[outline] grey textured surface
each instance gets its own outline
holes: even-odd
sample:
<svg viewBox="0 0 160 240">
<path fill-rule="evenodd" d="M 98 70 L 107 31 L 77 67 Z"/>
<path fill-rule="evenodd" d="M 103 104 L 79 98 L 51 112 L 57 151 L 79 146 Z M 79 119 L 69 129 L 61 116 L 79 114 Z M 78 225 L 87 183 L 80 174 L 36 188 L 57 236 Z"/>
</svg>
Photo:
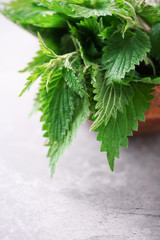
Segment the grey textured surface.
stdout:
<svg viewBox="0 0 160 240">
<path fill-rule="evenodd" d="M 160 135 L 130 138 L 130 145 L 128 150 L 121 150 L 121 157 L 116 162 L 115 173 L 110 172 L 104 153 L 99 152 L 100 143 L 96 142 L 96 135 L 88 132 L 89 124 L 82 125 L 75 140 L 58 165 L 53 179 L 50 178 L 49 160 L 45 158 L 47 150 L 43 145 L 41 126 L 39 122 L 39 113 L 28 119 L 28 115 L 32 107 L 36 86 L 34 86 L 31 92 L 24 95 L 21 99 L 17 97 L 25 82 L 26 75 L 17 73 L 18 70 L 24 67 L 38 49 L 37 40 L 27 33 L 2 17 L 0 17 L 1 36 L 0 41 L 0 240 L 123 240 L 160 240 L 160 193 L 159 189 L 160 181 Z"/>
</svg>

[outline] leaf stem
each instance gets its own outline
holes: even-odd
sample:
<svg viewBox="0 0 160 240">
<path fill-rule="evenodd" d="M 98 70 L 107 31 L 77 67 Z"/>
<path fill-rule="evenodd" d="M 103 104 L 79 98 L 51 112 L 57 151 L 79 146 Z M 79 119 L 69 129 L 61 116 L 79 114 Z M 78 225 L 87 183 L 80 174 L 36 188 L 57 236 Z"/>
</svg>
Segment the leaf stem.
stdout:
<svg viewBox="0 0 160 240">
<path fill-rule="evenodd" d="M 148 32 L 152 31 L 151 30 L 150 26 L 145 22 L 144 21 L 139 15 L 137 15 L 137 19 L 138 19 L 140 25 Z"/>
</svg>

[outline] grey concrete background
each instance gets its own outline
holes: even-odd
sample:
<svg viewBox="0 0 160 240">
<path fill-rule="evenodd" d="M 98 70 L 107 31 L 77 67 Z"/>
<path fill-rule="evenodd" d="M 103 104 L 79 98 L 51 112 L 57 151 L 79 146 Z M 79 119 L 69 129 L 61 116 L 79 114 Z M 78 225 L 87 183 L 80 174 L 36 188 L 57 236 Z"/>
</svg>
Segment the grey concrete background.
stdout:
<svg viewBox="0 0 160 240">
<path fill-rule="evenodd" d="M 25 94 L 21 99 L 17 97 L 23 87 L 27 75 L 18 73 L 20 69 L 24 68 L 39 47 L 36 39 L 26 32 L 4 18 L 0 15 L 0 27 L 1 31 L 0 44 L 0 240 L 123 240 L 160 240 L 160 193 L 159 189 L 160 179 L 160 135 L 130 138 L 129 150 L 122 149 L 120 159 L 116 161 L 115 173 L 110 172 L 104 153 L 99 152 L 100 143 L 95 140 L 96 136 L 94 133 L 89 133 L 89 124 L 82 125 L 70 149 L 66 151 L 63 158 L 58 164 L 53 180 L 50 176 L 49 161 L 46 157 L 47 150 L 43 145 L 44 141 L 39 120 L 39 113 L 30 118 L 28 116 L 32 106 L 37 86 L 35 85 L 30 92 Z"/>
</svg>

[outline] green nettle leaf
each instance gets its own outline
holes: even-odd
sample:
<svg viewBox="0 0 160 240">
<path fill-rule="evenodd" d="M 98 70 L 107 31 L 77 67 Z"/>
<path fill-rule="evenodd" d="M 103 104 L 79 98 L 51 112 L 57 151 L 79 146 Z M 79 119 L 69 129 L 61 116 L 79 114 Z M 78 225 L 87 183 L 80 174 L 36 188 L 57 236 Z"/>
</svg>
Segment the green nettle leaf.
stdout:
<svg viewBox="0 0 160 240">
<path fill-rule="evenodd" d="M 27 90 L 29 90 L 32 85 L 43 73 L 46 68 L 45 65 L 39 65 L 41 66 L 36 66 L 31 74 L 27 79 L 28 80 L 25 87 L 20 94 L 20 96 Z"/>
<path fill-rule="evenodd" d="M 110 9 L 111 7 L 110 3 L 109 3 L 105 5 L 103 5 L 103 7 L 95 9 L 94 8 L 92 9 L 93 8 L 88 8 L 81 6 L 71 5 L 73 10 L 74 10 L 77 17 L 83 17 L 88 18 L 94 16 L 104 16 L 108 15 L 108 16 L 112 15 L 112 13 Z"/>
<path fill-rule="evenodd" d="M 146 1 L 142 1 L 142 3 L 137 6 L 136 5 L 136 10 L 138 15 L 144 24 L 148 24 L 148 26 L 151 26 L 157 22 L 159 22 L 160 20 L 160 7 L 158 6 L 158 2 L 157 0 L 153 0 L 152 2 L 151 0 L 149 5 L 147 5 Z M 153 6 L 152 4 L 153 2 Z"/>
<path fill-rule="evenodd" d="M 138 65 L 143 59 L 150 50 L 151 47 L 149 38 L 144 32 L 140 31 L 136 31 L 135 33 L 130 32 L 126 33 L 125 38 L 123 39 L 120 33 L 117 33 L 112 36 L 107 42 L 107 47 L 106 45 L 103 49 L 104 53 L 102 58 L 104 69 L 106 69 L 106 73 L 104 77 L 109 78 L 108 82 L 115 81 L 117 81 L 123 78 L 124 78 L 126 73 L 133 69 L 135 69 L 135 65 Z"/>
<path fill-rule="evenodd" d="M 81 5 L 80 3 L 82 2 L 72 1 L 61 1 L 51 0 L 53 1 L 47 0 L 40 0 L 40 2 L 41 2 L 50 9 L 56 12 L 65 14 L 74 18 L 85 17 L 83 18 L 88 18 L 94 16 L 104 16 L 108 15 L 111 16 L 112 14 L 112 9 L 114 5 L 113 5 L 112 1 L 108 1 L 104 2 L 105 1 L 98 2 L 101 4 L 97 4 L 91 3 L 94 1 L 87 1 L 89 2 L 84 1 Z M 88 4 L 89 3 L 90 3 L 92 4 Z"/>
<path fill-rule="evenodd" d="M 115 119 L 117 118 L 117 113 L 118 111 L 123 112 L 123 106 L 127 104 L 130 100 L 134 93 L 134 85 L 121 85 L 116 83 L 112 83 L 108 85 L 107 84 L 106 80 L 104 77 L 104 73 L 100 72 L 102 73 L 98 73 L 92 81 L 93 87 L 96 89 L 93 91 L 95 94 L 94 100 L 98 102 L 95 106 L 96 112 L 95 116 L 95 120 L 91 127 L 91 130 L 96 130 L 94 129 L 98 128 L 103 122 L 106 126 L 109 121 L 111 117 Z"/>
<path fill-rule="evenodd" d="M 49 149 L 48 153 L 52 175 L 58 161 L 62 156 L 66 148 L 70 146 L 73 139 L 81 123 L 86 121 L 90 109 L 91 113 L 89 119 L 93 122 L 90 130 L 97 132 L 97 140 L 102 142 L 100 151 L 107 151 L 107 157 L 111 170 L 113 170 L 115 158 L 119 158 L 120 147 L 128 148 L 128 137 L 133 135 L 132 131 L 138 131 L 138 120 L 145 121 L 145 111 L 150 108 L 150 102 L 153 97 L 152 93 L 153 86 L 160 83 L 160 7 L 156 1 L 147 3 L 149 1 L 127 0 L 126 1 L 120 0 L 15 0 L 8 3 L 4 3 L 1 12 L 5 16 L 31 33 L 39 37 L 40 49 L 34 58 L 22 72 L 29 71 L 30 75 L 27 79 L 25 86 L 20 95 L 30 88 L 35 81 L 40 80 L 39 88 L 35 98 L 35 102 L 32 113 L 38 110 L 42 113 L 41 120 L 43 124 L 44 136 Z"/>
<path fill-rule="evenodd" d="M 81 98 L 65 84 L 61 70 L 58 70 L 51 78 L 48 84 L 48 91 L 46 91 L 46 87 L 47 77 L 43 76 L 40 89 L 41 100 L 42 104 L 40 109 L 42 112 L 41 122 L 42 120 L 44 122 L 43 126 L 43 130 L 46 130 L 44 135 L 48 140 L 47 144 L 50 148 L 47 156 L 51 158 L 50 165 L 53 173 L 56 164 L 66 148 L 70 146 L 71 142 L 77 131 L 81 123 L 86 121 L 88 114 L 89 114 L 88 109 L 87 98 Z"/>
<path fill-rule="evenodd" d="M 114 166 L 114 162 L 115 158 L 119 158 L 119 148 L 120 146 L 127 147 L 128 143 L 126 137 L 132 135 L 132 131 L 131 130 L 137 131 L 138 127 L 137 120 L 145 121 L 145 117 L 144 114 L 146 109 L 149 109 L 150 106 L 149 101 L 154 97 L 151 94 L 152 90 L 151 90 L 153 86 L 146 86 L 145 84 L 141 83 L 137 83 L 134 87 L 135 92 L 133 97 L 132 97 L 127 105 L 123 105 L 123 111 L 117 111 L 117 115 L 115 119 L 115 117 L 111 117 L 107 124 L 103 123 L 96 129 L 94 130 L 98 132 L 97 139 L 97 140 L 102 142 L 101 149 L 99 150 L 108 152 L 107 153 L 107 158 L 111 169 L 113 172 Z"/>
<path fill-rule="evenodd" d="M 27 64 L 29 65 L 24 69 L 19 72 L 22 72 L 30 71 L 34 70 L 35 67 L 42 65 L 45 63 L 49 62 L 51 59 L 50 57 L 44 54 L 42 50 L 40 50 L 37 52 L 37 56 L 33 58 L 33 61 Z"/>
<path fill-rule="evenodd" d="M 24 1 L 20 0 L 16 2 L 12 2 L 8 4 L 6 4 L 6 8 L 3 11 L 4 15 L 6 16 L 15 22 L 21 24 L 31 24 L 35 26 L 50 28 L 51 27 L 58 28 L 65 27 L 66 25 L 66 19 L 55 12 L 48 9 L 48 8 L 40 6 L 37 1 L 30 0 Z M 11 7 L 12 11 L 11 13 L 10 9 Z"/>
<path fill-rule="evenodd" d="M 57 56 L 51 49 L 47 47 L 42 38 L 40 34 L 41 33 L 38 33 L 39 41 L 41 49 L 44 55 L 45 53 L 48 57 L 49 56 L 53 58 L 56 58 Z"/>
<path fill-rule="evenodd" d="M 79 23 L 78 22 L 76 26 L 69 25 L 72 33 L 78 43 L 81 53 L 83 56 L 85 62 L 89 61 L 96 62 L 98 61 L 103 44 L 103 40 L 102 39 L 99 35 L 101 30 L 101 22 L 97 22 L 95 18 L 88 18 L 86 19 L 85 19 Z"/>
<path fill-rule="evenodd" d="M 154 78 L 148 77 L 144 77 L 146 78 L 133 78 L 132 81 L 139 82 L 141 82 L 149 84 L 160 84 L 160 77 Z"/>
<path fill-rule="evenodd" d="M 63 68 L 63 76 L 65 81 L 69 87 L 79 95 L 82 97 L 86 95 L 88 94 L 85 91 L 84 87 L 79 81 L 79 80 L 76 75 L 74 71 L 74 70 L 67 68 Z"/>
</svg>

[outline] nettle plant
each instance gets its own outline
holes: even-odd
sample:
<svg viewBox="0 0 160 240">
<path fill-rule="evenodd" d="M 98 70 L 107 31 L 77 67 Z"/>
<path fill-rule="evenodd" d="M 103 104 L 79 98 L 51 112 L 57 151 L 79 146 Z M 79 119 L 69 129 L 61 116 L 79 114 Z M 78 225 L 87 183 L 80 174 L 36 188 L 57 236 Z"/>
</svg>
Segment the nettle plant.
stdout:
<svg viewBox="0 0 160 240">
<path fill-rule="evenodd" d="M 82 122 L 86 122 L 87 116 L 91 113 L 89 118 L 93 123 L 90 130 L 98 133 L 97 140 L 102 142 L 100 150 L 107 152 L 107 158 L 112 171 L 114 168 L 114 162 L 115 158 L 119 158 L 119 152 L 120 146 L 127 148 L 128 144 L 128 136 L 133 135 L 132 130 L 137 131 L 138 127 L 138 120 L 145 121 L 145 110 L 150 108 L 150 101 L 153 97 L 152 93 L 154 84 L 160 84 L 160 8 L 157 2 L 148 2 L 141 0 L 37 0 L 18 0 L 4 5 L 2 12 L 4 15 L 33 34 L 38 35 L 41 50 L 37 52 L 37 56 L 28 65 L 23 71 L 31 71 L 24 89 L 20 95 L 30 88 L 35 81 L 40 78 L 40 83 L 38 92 L 35 101 L 34 109 L 42 112 L 41 120 L 43 123 L 44 137 L 48 138 L 46 145 L 49 146 L 48 156 L 50 159 L 51 170 L 52 174 L 58 161 L 62 156 L 65 150 L 71 143 L 73 138 Z"/>
</svg>

